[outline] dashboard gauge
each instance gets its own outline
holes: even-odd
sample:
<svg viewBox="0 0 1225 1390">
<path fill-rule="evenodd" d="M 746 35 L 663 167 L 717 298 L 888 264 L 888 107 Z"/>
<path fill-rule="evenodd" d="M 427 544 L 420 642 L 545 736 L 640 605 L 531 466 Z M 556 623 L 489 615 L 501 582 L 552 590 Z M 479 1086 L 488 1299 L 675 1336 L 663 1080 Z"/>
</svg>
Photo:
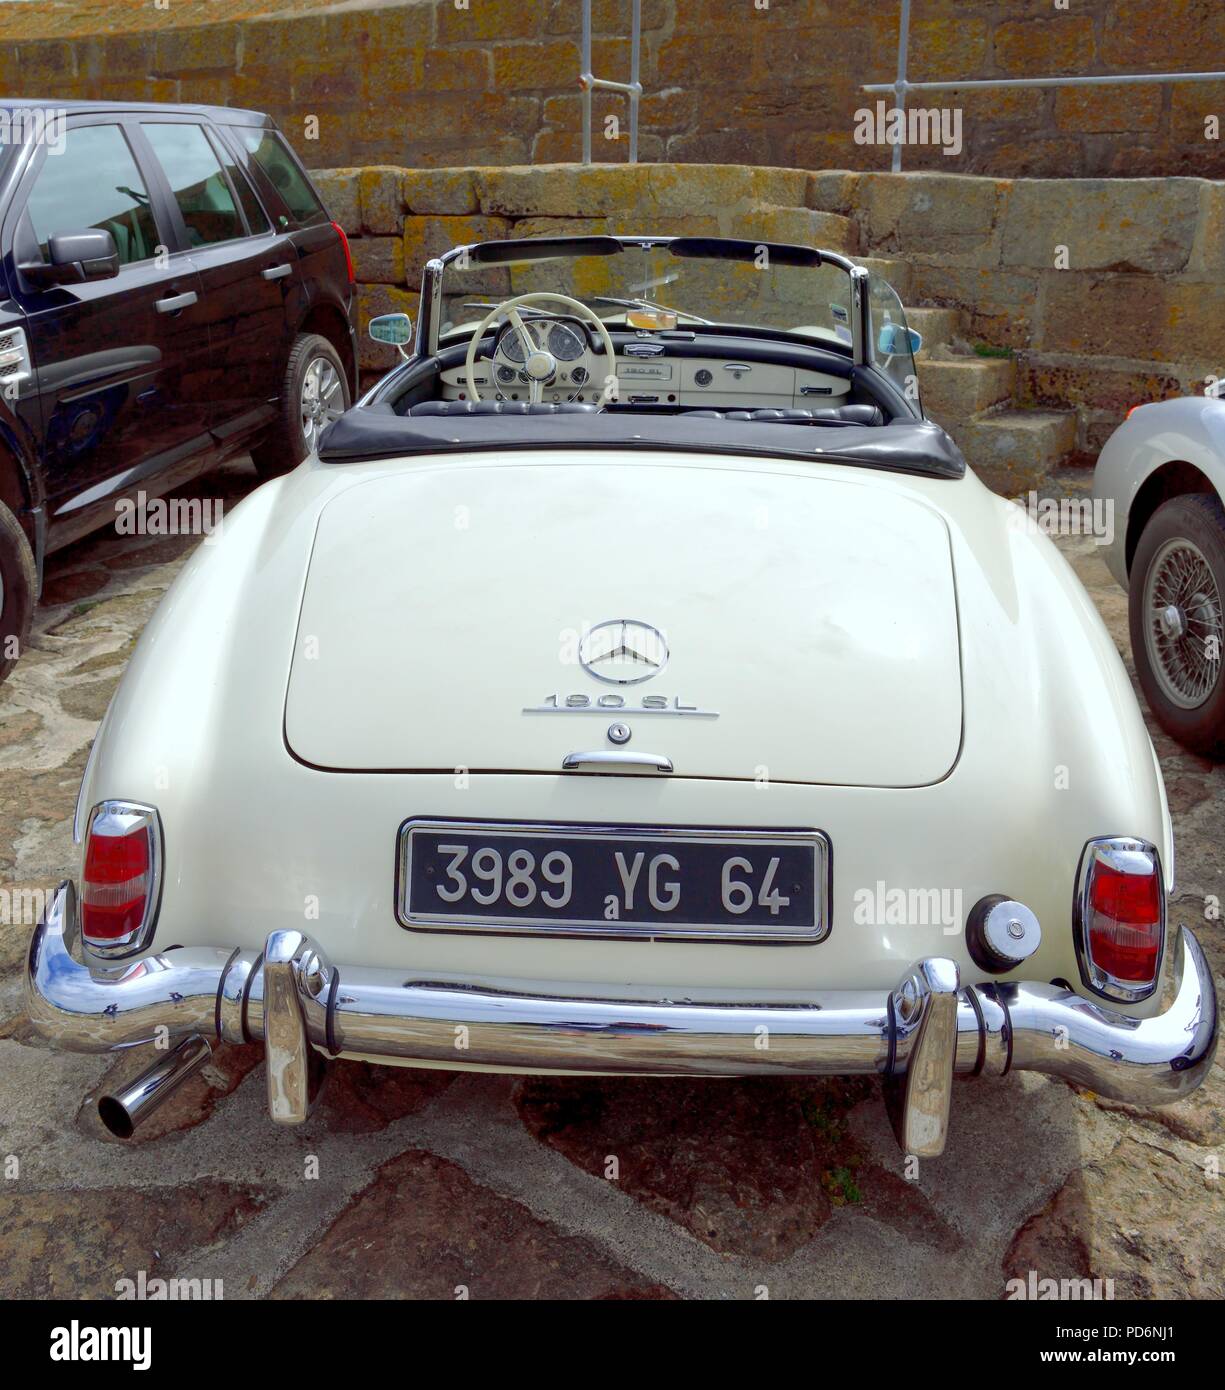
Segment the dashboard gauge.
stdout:
<svg viewBox="0 0 1225 1390">
<path fill-rule="evenodd" d="M 518 333 L 513 328 L 509 328 L 504 333 L 500 341 L 500 350 L 507 359 L 515 363 L 524 363 L 524 351 L 522 341 Z"/>
<path fill-rule="evenodd" d="M 562 323 L 554 323 L 548 335 L 548 350 L 558 361 L 572 361 L 582 356 L 584 351 L 584 342 L 573 329 Z"/>
</svg>

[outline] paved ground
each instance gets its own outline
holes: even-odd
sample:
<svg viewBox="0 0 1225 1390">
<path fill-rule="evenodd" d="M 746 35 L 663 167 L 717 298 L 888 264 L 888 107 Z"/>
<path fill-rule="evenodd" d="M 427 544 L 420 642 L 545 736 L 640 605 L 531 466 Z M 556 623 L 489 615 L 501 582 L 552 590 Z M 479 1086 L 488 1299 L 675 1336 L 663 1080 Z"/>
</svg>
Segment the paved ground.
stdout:
<svg viewBox="0 0 1225 1390">
<path fill-rule="evenodd" d="M 112 1078 L 132 1076 L 145 1062 L 51 1054 L 22 1019 L 19 981 L 32 901 L 72 869 L 70 818 L 87 749 L 132 644 L 191 543 L 103 535 L 53 559 L 34 645 L 0 695 L 0 997 L 0 1296 L 113 1295 L 119 1278 L 184 1277 L 223 1281 L 225 1298 L 381 1295 L 440 1297 L 726 1297 L 1001 1297 L 1011 1276 L 1113 1278 L 1115 1296 L 1225 1296 L 1225 1200 L 1214 1174 L 1225 1155 L 1225 1090 L 1219 1069 L 1198 1095 L 1170 1111 L 1134 1112 L 1037 1076 L 958 1085 L 949 1150 L 907 1182 L 873 1081 L 529 1081 L 335 1065 L 321 1107 L 302 1131 L 275 1130 L 264 1117 L 262 1076 L 253 1049 L 226 1048 L 126 1147 L 101 1131 L 89 1098 Z M 1208 896 L 1225 897 L 1225 772 L 1157 737 L 1177 826 L 1179 918 L 1197 927 L 1219 978 L 1225 968 L 1225 929 L 1204 916 Z M 1063 544 L 1127 655 L 1125 605 L 1089 540 Z M 207 482 L 233 502 L 254 483 L 240 464 Z"/>
</svg>

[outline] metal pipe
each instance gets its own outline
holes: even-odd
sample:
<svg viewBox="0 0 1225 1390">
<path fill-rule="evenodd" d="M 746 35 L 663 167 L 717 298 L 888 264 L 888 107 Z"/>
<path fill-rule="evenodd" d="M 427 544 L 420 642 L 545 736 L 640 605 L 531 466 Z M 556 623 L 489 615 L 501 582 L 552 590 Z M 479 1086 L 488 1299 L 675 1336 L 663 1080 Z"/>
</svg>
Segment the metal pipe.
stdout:
<svg viewBox="0 0 1225 1390">
<path fill-rule="evenodd" d="M 908 42 L 910 18 L 910 0 L 902 0 L 899 24 L 899 32 L 897 73 L 894 86 L 895 98 L 898 109 L 904 112 L 906 100 L 907 82 Z M 891 170 L 896 173 L 902 170 L 902 142 L 898 141 L 893 147 L 891 158 Z"/>
<path fill-rule="evenodd" d="M 1225 72 L 1168 73 L 1072 76 L 1039 78 L 944 80 L 911 82 L 907 78 L 908 46 L 911 0 L 901 0 L 896 76 L 894 82 L 863 84 L 861 90 L 871 93 L 893 92 L 897 109 L 905 113 L 908 91 L 921 91 L 1027 88 L 1196 81 L 1225 81 Z M 897 141 L 891 149 L 891 171 L 897 173 L 902 171 L 903 141 Z M 636 64 L 638 47 L 635 43 L 634 58 Z M 591 0 L 584 0 L 585 11 Z"/>
<path fill-rule="evenodd" d="M 630 128 L 630 145 L 628 159 L 629 164 L 636 163 L 638 158 L 638 137 L 639 103 L 642 88 L 639 78 L 639 60 L 641 17 L 641 0 L 632 0 L 631 47 L 631 74 L 629 98 Z"/>
<path fill-rule="evenodd" d="M 135 1130 L 211 1057 L 212 1050 L 208 1041 L 200 1035 L 191 1035 L 181 1041 L 117 1093 L 101 1095 L 97 1105 L 100 1120 L 112 1134 L 123 1139 L 131 1138 Z"/>
<path fill-rule="evenodd" d="M 585 165 L 592 163 L 592 82 L 591 29 L 592 25 L 591 8 L 591 0 L 582 0 L 581 68 L 580 79 L 583 112 L 582 121 L 582 161 Z"/>
<path fill-rule="evenodd" d="M 631 78 L 628 83 L 597 77 L 592 73 L 591 39 L 591 0 L 583 0 L 579 86 L 582 93 L 582 160 L 584 164 L 592 164 L 592 103 L 594 90 L 605 90 L 624 94 L 628 97 L 630 130 L 628 163 L 636 163 L 638 158 L 639 103 L 642 93 L 640 77 L 641 17 L 641 0 L 632 0 L 631 13 Z"/>
<path fill-rule="evenodd" d="M 907 91 L 1080 86 L 1196 81 L 1225 81 L 1225 72 L 1196 72 L 1189 73 L 1126 74 L 1038 78 L 945 80 L 933 81 L 901 81 Z M 864 84 L 860 89 L 867 92 L 895 92 L 899 83 L 886 83 Z"/>
</svg>

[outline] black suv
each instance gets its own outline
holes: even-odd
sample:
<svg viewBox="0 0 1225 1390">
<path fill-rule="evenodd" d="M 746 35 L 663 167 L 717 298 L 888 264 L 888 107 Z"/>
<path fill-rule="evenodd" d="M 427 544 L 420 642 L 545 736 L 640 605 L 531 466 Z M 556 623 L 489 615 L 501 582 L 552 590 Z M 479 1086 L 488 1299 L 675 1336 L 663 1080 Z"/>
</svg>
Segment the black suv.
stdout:
<svg viewBox="0 0 1225 1390">
<path fill-rule="evenodd" d="M 323 423 L 350 405 L 356 385 L 355 288 L 349 245 L 272 119 L 260 113 L 217 107 L 0 101 L 0 115 L 11 135 L 0 153 L 0 680 L 8 673 L 28 632 L 46 554 L 115 519 L 119 498 L 165 493 L 234 454 L 249 450 L 262 476 L 283 472 L 307 456 Z"/>
</svg>

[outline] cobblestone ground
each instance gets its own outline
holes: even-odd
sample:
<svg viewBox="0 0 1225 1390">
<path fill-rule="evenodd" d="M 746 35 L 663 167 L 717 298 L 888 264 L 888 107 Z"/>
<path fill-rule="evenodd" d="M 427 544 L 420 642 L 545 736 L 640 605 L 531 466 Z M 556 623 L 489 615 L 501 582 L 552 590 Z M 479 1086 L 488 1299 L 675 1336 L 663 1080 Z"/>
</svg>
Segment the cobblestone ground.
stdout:
<svg viewBox="0 0 1225 1390">
<path fill-rule="evenodd" d="M 112 1296 L 122 1276 L 220 1278 L 226 1297 L 453 1296 L 461 1285 L 474 1297 L 723 1297 L 867 1297 L 1000 1296 L 1012 1275 L 1113 1278 L 1116 1297 L 1225 1296 L 1225 1198 L 1211 1173 L 1225 1152 L 1225 1093 L 1219 1068 L 1198 1095 L 1167 1111 L 1135 1111 L 1035 1075 L 958 1085 L 948 1151 L 906 1182 L 874 1081 L 542 1080 L 334 1065 L 319 1109 L 301 1131 L 270 1126 L 256 1050 L 226 1047 L 127 1146 L 109 1138 L 96 1121 L 92 1096 L 146 1065 L 138 1054 L 111 1059 L 50 1053 L 23 1020 L 19 974 L 29 932 L 28 905 L 73 868 L 70 821 L 87 749 L 132 645 L 192 542 L 100 536 L 53 558 L 32 649 L 0 692 L 0 879 L 8 893 L 0 940 L 0 1295 Z M 1225 929 L 1204 917 L 1205 897 L 1225 892 L 1225 771 L 1182 751 L 1154 728 L 1177 827 L 1179 918 L 1196 926 L 1219 978 L 1225 965 Z M 1125 605 L 1090 540 L 1061 541 L 1129 661 Z M 254 484 L 248 466 L 236 464 L 204 485 L 232 503 Z M 619 1163 L 618 1179 L 605 1178 L 609 1155 Z"/>
</svg>

